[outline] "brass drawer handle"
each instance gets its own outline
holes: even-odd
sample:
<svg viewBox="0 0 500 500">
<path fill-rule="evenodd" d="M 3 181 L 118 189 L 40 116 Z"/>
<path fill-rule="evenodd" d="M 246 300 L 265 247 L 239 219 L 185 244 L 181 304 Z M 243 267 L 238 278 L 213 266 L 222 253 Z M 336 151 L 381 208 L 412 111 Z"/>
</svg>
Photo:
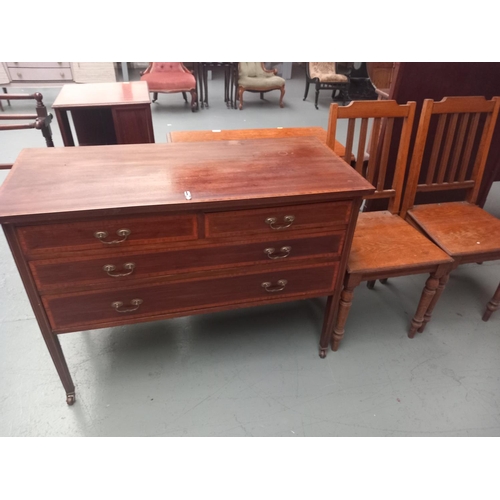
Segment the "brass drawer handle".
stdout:
<svg viewBox="0 0 500 500">
<path fill-rule="evenodd" d="M 131 306 L 124 306 L 123 302 L 119 301 L 113 302 L 111 305 L 117 312 L 122 313 L 126 313 L 136 311 L 140 306 L 143 302 L 143 300 L 141 299 L 134 299 L 130 301 Z"/>
<path fill-rule="evenodd" d="M 291 247 L 289 246 L 285 246 L 280 249 L 281 254 L 276 254 L 275 252 L 275 248 L 267 248 L 263 251 L 268 257 L 270 259 L 280 259 L 288 257 L 291 251 Z"/>
<path fill-rule="evenodd" d="M 284 290 L 284 289 L 287 284 L 287 280 L 282 279 L 284 280 L 279 280 L 277 281 L 277 285 L 273 286 L 270 282 L 265 282 L 260 285 L 267 291 L 265 292 L 278 292 Z"/>
<path fill-rule="evenodd" d="M 124 242 L 131 233 L 132 232 L 128 229 L 121 229 L 117 231 L 117 235 L 122 237 L 122 240 L 104 241 L 104 240 L 108 235 L 109 234 L 105 231 L 98 231 L 94 233 L 94 236 L 104 244 L 118 244 Z"/>
<path fill-rule="evenodd" d="M 65 75 L 65 73 L 64 72 L 60 72 L 60 75 L 63 79 Z"/>
<path fill-rule="evenodd" d="M 270 217 L 265 219 L 265 223 L 269 225 L 272 229 L 277 230 L 281 230 L 290 227 L 293 223 L 295 219 L 295 216 L 291 215 L 285 215 L 283 221 L 284 219 L 284 221 L 283 225 L 276 226 L 273 224 L 276 224 L 277 220 L 275 217 Z"/>
<path fill-rule="evenodd" d="M 22 73 L 21 72 L 17 72 L 17 76 L 20 78 L 22 78 Z"/>
<path fill-rule="evenodd" d="M 120 273 L 112 274 L 112 272 L 116 270 L 116 266 L 109 264 L 104 266 L 103 269 L 109 276 L 114 277 L 121 277 L 128 276 L 132 274 L 135 268 L 135 264 L 133 263 L 126 263 L 123 265 L 123 269 L 125 269 L 129 271 L 125 273 Z"/>
</svg>

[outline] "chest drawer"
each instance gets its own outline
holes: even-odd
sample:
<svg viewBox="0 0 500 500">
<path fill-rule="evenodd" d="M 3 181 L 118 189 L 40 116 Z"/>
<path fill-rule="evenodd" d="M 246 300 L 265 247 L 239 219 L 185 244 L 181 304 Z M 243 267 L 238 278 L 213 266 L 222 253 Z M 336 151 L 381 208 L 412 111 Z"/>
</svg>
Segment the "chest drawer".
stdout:
<svg viewBox="0 0 500 500">
<path fill-rule="evenodd" d="M 101 285 L 115 286 L 119 283 L 129 283 L 141 278 L 177 274 L 183 272 L 258 264 L 288 263 L 314 257 L 329 256 L 334 260 L 340 256 L 344 238 L 344 231 L 338 231 L 330 234 L 307 237 L 292 237 L 271 240 L 262 238 L 246 243 L 234 242 L 221 245 L 184 247 L 162 251 L 136 252 L 132 250 L 125 252 L 116 250 L 107 256 L 36 260 L 29 262 L 38 289 L 44 293 L 60 289 Z"/>
<path fill-rule="evenodd" d="M 13 81 L 68 81 L 72 81 L 72 73 L 70 67 L 56 68 L 30 68 L 21 67 L 17 68 L 9 68 L 10 76 Z"/>
<path fill-rule="evenodd" d="M 332 202 L 259 209 L 227 212 L 209 213 L 205 215 L 205 234 L 209 237 L 216 237 L 243 234 L 254 234 L 261 233 L 266 234 L 291 232 L 296 230 L 314 228 L 329 228 L 342 226 L 348 223 L 351 207 L 351 202 L 347 201 Z"/>
<path fill-rule="evenodd" d="M 274 298 L 306 295 L 317 296 L 329 293 L 333 288 L 338 265 L 336 263 L 297 269 L 273 270 L 189 280 L 137 287 L 122 287 L 104 291 L 62 295 L 46 295 L 42 300 L 53 328 L 59 332 L 69 331 L 86 328 L 96 328 L 110 324 L 118 324 L 142 318 L 157 319 L 163 316 L 184 311 L 194 312 L 198 309 L 220 305 L 265 301 Z"/>
<path fill-rule="evenodd" d="M 70 68 L 70 62 L 7 62 L 7 66 L 10 68 L 66 68 Z"/>
<path fill-rule="evenodd" d="M 98 219 L 79 222 L 70 222 L 17 227 L 17 233 L 25 254 L 31 257 L 51 255 L 56 252 L 65 252 L 83 250 L 99 250 L 106 249 L 110 251 L 117 248 L 125 248 L 152 243 L 175 241 L 192 240 L 197 238 L 197 225 L 196 216 L 192 214 L 182 215 L 148 216 L 134 216 L 123 218 Z"/>
</svg>

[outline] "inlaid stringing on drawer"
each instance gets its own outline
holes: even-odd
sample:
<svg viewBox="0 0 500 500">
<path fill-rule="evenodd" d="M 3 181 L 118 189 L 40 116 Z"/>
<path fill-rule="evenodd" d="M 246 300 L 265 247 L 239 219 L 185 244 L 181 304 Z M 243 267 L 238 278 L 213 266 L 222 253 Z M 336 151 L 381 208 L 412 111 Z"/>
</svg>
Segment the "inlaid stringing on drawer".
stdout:
<svg viewBox="0 0 500 500">
<path fill-rule="evenodd" d="M 253 233 L 271 233 L 293 231 L 300 229 L 341 227 L 348 223 L 350 215 L 351 205 L 349 201 L 332 202 L 248 210 L 241 210 L 225 212 L 206 213 L 205 218 L 205 233 L 207 237 L 215 237 Z"/>
<path fill-rule="evenodd" d="M 54 253 L 87 250 L 97 250 L 133 247 L 139 245 L 152 244 L 162 242 L 193 240 L 197 238 L 197 218 L 193 213 L 183 215 L 136 216 L 89 220 L 80 222 L 73 222 L 20 226 L 16 230 L 22 247 L 25 254 L 31 257 L 54 255 Z"/>
<path fill-rule="evenodd" d="M 96 328 L 103 324 L 126 322 L 129 318 L 156 317 L 174 312 L 200 309 L 204 307 L 215 307 L 219 304 L 232 304 L 264 301 L 281 296 L 320 295 L 331 292 L 335 284 L 338 262 L 304 267 L 252 272 L 247 269 L 237 274 L 233 272 L 229 275 L 208 276 L 204 279 L 181 280 L 133 287 L 129 286 L 99 291 L 57 295 L 44 295 L 42 299 L 53 328 L 61 332 L 75 330 L 81 328 Z"/>
<path fill-rule="evenodd" d="M 333 260 L 338 259 L 342 250 L 345 233 L 341 230 L 329 234 L 307 235 L 292 234 L 274 239 L 259 237 L 247 242 L 235 241 L 215 245 L 197 244 L 177 244 L 176 248 L 171 245 L 163 250 L 148 250 L 130 249 L 126 252 L 114 250 L 105 255 L 83 257 L 83 256 L 54 259 L 33 260 L 29 264 L 39 290 L 43 292 L 89 286 L 115 286 L 119 283 L 129 283 L 142 278 L 177 274 L 192 271 L 242 266 L 252 264 L 285 264 L 291 261 L 303 260 L 320 256 L 329 256 Z"/>
</svg>

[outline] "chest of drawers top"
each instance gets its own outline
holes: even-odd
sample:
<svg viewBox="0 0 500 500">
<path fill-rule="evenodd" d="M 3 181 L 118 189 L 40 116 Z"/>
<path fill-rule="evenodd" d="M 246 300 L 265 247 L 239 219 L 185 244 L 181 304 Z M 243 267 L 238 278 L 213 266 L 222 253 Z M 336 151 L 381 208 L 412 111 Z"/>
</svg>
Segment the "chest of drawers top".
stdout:
<svg viewBox="0 0 500 500">
<path fill-rule="evenodd" d="M 191 143 L 149 144 L 39 149 L 26 149 L 22 151 L 7 178 L 0 188 L 0 223 L 20 223 L 118 215 L 228 209 L 316 202 L 365 196 L 375 190 L 372 186 L 315 137 Z"/>
</svg>

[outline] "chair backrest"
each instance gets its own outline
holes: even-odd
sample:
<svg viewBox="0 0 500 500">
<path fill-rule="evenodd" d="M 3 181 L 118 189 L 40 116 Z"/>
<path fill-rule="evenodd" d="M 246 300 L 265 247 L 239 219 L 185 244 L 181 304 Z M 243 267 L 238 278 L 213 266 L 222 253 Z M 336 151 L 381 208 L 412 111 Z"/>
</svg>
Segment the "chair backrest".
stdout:
<svg viewBox="0 0 500 500">
<path fill-rule="evenodd" d="M 149 64 L 151 69 L 146 72 L 160 72 L 164 73 L 173 72 L 185 72 L 188 70 L 184 66 L 182 62 L 154 62 Z"/>
<path fill-rule="evenodd" d="M 310 79 L 317 78 L 321 79 L 321 77 L 328 75 L 337 74 L 336 69 L 336 62 L 307 62 L 307 68 Z"/>
<path fill-rule="evenodd" d="M 33 129 L 41 130 L 42 134 L 45 139 L 47 147 L 54 147 L 51 128 L 52 114 L 48 114 L 46 106 L 43 103 L 43 95 L 38 92 L 31 94 L 0 94 L 0 101 L 21 100 L 36 100 L 35 113 L 29 114 L 8 114 L 4 113 L 0 114 L 0 121 L 18 120 L 25 121 L 29 120 L 29 123 L 0 124 L 0 130 L 10 130 Z M 12 164 L 5 164 L 1 163 L 0 169 L 8 169 L 12 167 Z"/>
<path fill-rule="evenodd" d="M 413 206 L 417 192 L 456 190 L 462 190 L 466 192 L 465 199 L 470 203 L 476 203 L 492 138 L 500 107 L 500 97 L 495 97 L 489 101 L 480 95 L 471 97 L 446 97 L 438 102 L 428 99 L 424 100 L 412 158 L 402 210 L 402 216 Z M 421 168 L 424 161 L 428 168 L 421 174 Z M 430 127 L 435 128 L 435 133 L 429 133 Z"/>
<path fill-rule="evenodd" d="M 260 77 L 267 76 L 266 72 L 263 67 L 263 62 L 239 62 L 239 76 L 246 77 Z"/>
<path fill-rule="evenodd" d="M 372 184 L 376 187 L 376 191 L 365 198 L 389 199 L 389 204 L 388 208 L 391 213 L 398 213 L 400 208 L 404 180 L 407 162 L 409 144 L 414 117 L 416 104 L 412 101 L 400 106 L 396 101 L 353 101 L 348 106 L 340 107 L 335 103 L 331 105 L 330 110 L 327 138 L 327 145 L 333 149 L 336 140 L 337 119 L 348 119 L 347 139 L 345 146 L 345 158 L 350 159 L 352 155 L 356 126 L 356 119 L 362 119 L 358 137 L 358 145 L 355 168 L 362 175 Z M 385 189 L 388 158 L 391 145 L 399 140 L 398 153 L 391 188 Z M 402 125 L 400 134 L 392 133 L 395 119 L 402 119 Z M 372 120 L 371 136 L 367 145 L 367 134 L 370 120 Z M 365 165 L 365 149 L 368 149 L 369 159 Z"/>
</svg>

